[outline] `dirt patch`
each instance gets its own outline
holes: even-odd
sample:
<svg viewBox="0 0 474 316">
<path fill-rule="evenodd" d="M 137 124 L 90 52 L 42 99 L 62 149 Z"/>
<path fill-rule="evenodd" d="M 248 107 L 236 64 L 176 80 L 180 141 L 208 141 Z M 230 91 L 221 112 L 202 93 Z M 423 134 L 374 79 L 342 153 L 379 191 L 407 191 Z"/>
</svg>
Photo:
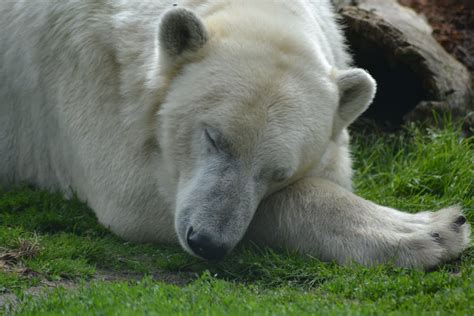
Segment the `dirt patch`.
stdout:
<svg viewBox="0 0 474 316">
<path fill-rule="evenodd" d="M 97 281 L 106 282 L 135 282 L 141 280 L 146 276 L 158 282 L 162 282 L 179 286 L 185 286 L 197 278 L 197 274 L 192 272 L 180 272 L 154 271 L 146 274 L 133 272 L 122 271 L 120 272 L 104 270 L 99 270 L 88 283 L 92 283 Z M 59 287 L 67 289 L 73 289 L 78 287 L 79 283 L 72 280 L 49 281 L 47 280 L 42 280 L 40 285 L 29 288 L 23 291 L 23 295 L 30 297 L 38 297 L 46 295 L 51 291 Z M 18 296 L 12 293 L 7 293 L 3 294 L 0 294 L 0 312 L 2 309 L 7 313 L 14 311 L 21 302 Z"/>
<path fill-rule="evenodd" d="M 79 284 L 76 280 L 64 279 L 57 281 L 49 281 L 46 276 L 36 272 L 24 266 L 23 260 L 32 258 L 38 255 L 41 249 L 38 238 L 34 238 L 29 240 L 19 239 L 15 247 L 8 248 L 0 247 L 0 271 L 21 276 L 23 278 L 35 278 L 40 279 L 40 284 L 22 291 L 23 295 L 31 297 L 36 297 L 45 295 L 52 290 L 59 287 L 67 289 L 75 289 Z M 171 272 L 160 270 L 155 270 L 144 273 L 139 273 L 132 271 L 123 271 L 97 270 L 93 277 L 86 281 L 90 283 L 98 281 L 109 282 L 135 282 L 140 280 L 147 276 L 158 282 L 163 282 L 179 286 L 184 286 L 197 278 L 197 274 L 193 272 Z M 0 311 L 4 309 L 7 313 L 14 310 L 20 303 L 20 299 L 14 294 L 9 292 L 5 293 L 0 293 Z"/>
<path fill-rule="evenodd" d="M 38 297 L 46 294 L 53 289 L 58 287 L 69 288 L 73 288 L 78 285 L 72 281 L 63 280 L 54 282 L 48 281 L 42 281 L 40 285 L 29 288 L 23 291 L 23 295 L 31 297 Z M 20 300 L 18 296 L 12 293 L 0 294 L 0 311 L 4 311 L 8 315 L 15 310 L 19 303 L 20 305 Z"/>
<path fill-rule="evenodd" d="M 402 4 L 408 6 L 426 17 L 428 21 L 433 28 L 433 35 L 442 46 L 450 53 L 469 68 L 470 72 L 474 72 L 474 0 L 398 0 Z"/>
<path fill-rule="evenodd" d="M 151 277 L 154 281 L 167 283 L 179 286 L 184 286 L 197 278 L 197 274 L 192 272 L 179 272 L 155 271 L 145 274 L 133 272 L 120 272 L 104 270 L 99 270 L 95 275 L 93 279 L 95 281 L 104 281 L 108 282 L 125 281 L 137 281 L 141 280 L 145 276 Z"/>
</svg>

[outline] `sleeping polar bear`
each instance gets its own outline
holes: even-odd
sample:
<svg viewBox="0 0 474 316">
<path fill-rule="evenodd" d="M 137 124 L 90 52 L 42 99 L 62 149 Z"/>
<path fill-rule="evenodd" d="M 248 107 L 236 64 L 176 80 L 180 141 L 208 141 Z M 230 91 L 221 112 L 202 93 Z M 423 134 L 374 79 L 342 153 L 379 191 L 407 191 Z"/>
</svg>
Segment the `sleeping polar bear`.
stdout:
<svg viewBox="0 0 474 316">
<path fill-rule="evenodd" d="M 228 253 L 244 238 L 266 246 L 285 248 L 341 263 L 358 262 L 367 265 L 390 262 L 400 266 L 429 268 L 458 256 L 468 245 L 470 228 L 458 207 L 412 215 L 375 204 L 351 193 L 351 166 L 347 128 L 370 104 L 376 90 L 374 80 L 364 70 L 353 68 L 329 0 L 230 0 L 136 1 L 130 0 L 48 1 L 37 3 L 17 0 L 0 2 L 0 179 L 3 186 L 24 182 L 69 194 L 73 191 L 94 210 L 100 222 L 124 238 L 140 242 L 179 243 L 189 253 L 205 259 L 219 259 Z"/>
</svg>

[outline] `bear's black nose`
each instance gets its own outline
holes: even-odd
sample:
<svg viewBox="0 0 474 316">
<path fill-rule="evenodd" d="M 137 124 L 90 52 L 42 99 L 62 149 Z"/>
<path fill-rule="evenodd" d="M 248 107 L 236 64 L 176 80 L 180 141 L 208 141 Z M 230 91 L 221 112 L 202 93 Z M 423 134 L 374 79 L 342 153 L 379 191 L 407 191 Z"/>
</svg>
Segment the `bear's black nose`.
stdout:
<svg viewBox="0 0 474 316">
<path fill-rule="evenodd" d="M 194 253 L 199 256 L 207 260 L 217 261 L 223 259 L 227 253 L 227 249 L 223 246 L 214 242 L 209 236 L 202 234 L 193 231 L 192 226 L 188 232 L 187 241 L 189 246 Z"/>
</svg>

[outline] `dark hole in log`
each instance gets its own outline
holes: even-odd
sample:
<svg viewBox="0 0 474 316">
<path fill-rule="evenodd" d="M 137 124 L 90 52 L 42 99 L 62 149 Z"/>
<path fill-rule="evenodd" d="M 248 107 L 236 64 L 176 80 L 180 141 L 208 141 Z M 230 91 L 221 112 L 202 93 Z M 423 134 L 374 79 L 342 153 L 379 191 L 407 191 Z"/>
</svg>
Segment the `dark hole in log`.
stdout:
<svg viewBox="0 0 474 316">
<path fill-rule="evenodd" d="M 415 73 L 401 60 L 397 60 L 391 51 L 370 39 L 365 38 L 360 33 L 356 34 L 347 33 L 349 42 L 357 66 L 368 70 L 377 82 L 378 86 L 376 98 L 371 106 L 364 114 L 362 118 L 373 120 L 376 124 L 383 128 L 392 129 L 399 127 L 403 122 L 403 116 L 415 108 L 421 101 L 426 99 L 427 93 L 423 87 L 422 79 Z"/>
</svg>

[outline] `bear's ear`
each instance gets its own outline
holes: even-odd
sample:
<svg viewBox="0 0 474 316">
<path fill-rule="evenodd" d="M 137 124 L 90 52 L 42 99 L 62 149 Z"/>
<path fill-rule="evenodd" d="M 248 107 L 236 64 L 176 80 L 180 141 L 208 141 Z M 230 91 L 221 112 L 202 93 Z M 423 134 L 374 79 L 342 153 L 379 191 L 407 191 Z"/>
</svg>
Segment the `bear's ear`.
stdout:
<svg viewBox="0 0 474 316">
<path fill-rule="evenodd" d="M 188 52 L 195 52 L 204 46 L 208 39 L 208 33 L 202 21 L 192 12 L 183 8 L 178 8 L 167 11 L 162 18 L 159 28 L 159 38 L 161 53 L 165 55 L 168 60 L 172 60 Z"/>
<path fill-rule="evenodd" d="M 336 79 L 339 91 L 339 105 L 334 124 L 333 134 L 334 136 L 338 135 L 341 130 L 347 127 L 361 115 L 368 107 L 371 103 L 375 95 L 376 89 L 376 82 L 367 72 L 361 69 L 350 69 L 338 73 Z"/>
</svg>

